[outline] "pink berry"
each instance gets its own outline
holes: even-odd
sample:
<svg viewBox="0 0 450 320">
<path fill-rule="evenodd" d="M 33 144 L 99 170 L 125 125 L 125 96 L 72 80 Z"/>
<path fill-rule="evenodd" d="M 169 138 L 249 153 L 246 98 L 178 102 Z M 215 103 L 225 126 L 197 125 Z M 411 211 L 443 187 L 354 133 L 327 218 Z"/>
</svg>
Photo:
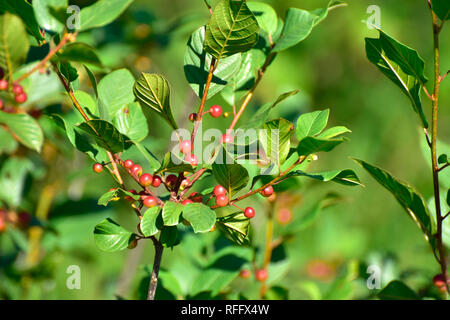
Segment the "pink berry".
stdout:
<svg viewBox="0 0 450 320">
<path fill-rule="evenodd" d="M 232 143 L 234 139 L 234 137 L 229 134 L 223 134 L 221 137 L 221 143 Z"/>
<path fill-rule="evenodd" d="M 134 164 L 136 165 L 133 165 L 130 169 L 131 172 L 135 175 L 139 177 L 142 173 L 142 167 L 140 165 Z"/>
<path fill-rule="evenodd" d="M 152 196 L 147 196 L 149 197 L 145 198 L 143 202 L 144 206 L 150 208 L 156 206 L 157 202 L 157 199 L 156 198 Z"/>
<path fill-rule="evenodd" d="M 186 161 L 191 164 L 191 165 L 195 167 L 196 165 L 197 167 L 198 162 L 198 158 L 193 154 L 187 154 L 185 157 L 185 161 Z"/>
<path fill-rule="evenodd" d="M 220 207 L 224 207 L 228 205 L 228 197 L 225 195 L 220 195 L 216 197 L 216 205 Z"/>
<path fill-rule="evenodd" d="M 209 110 L 212 117 L 217 118 L 221 116 L 223 111 L 221 107 L 222 106 L 216 105 L 212 105 L 214 106 L 211 106 Z"/>
<path fill-rule="evenodd" d="M 151 185 L 153 181 L 153 176 L 150 174 L 146 173 L 142 175 L 141 175 L 139 179 L 139 182 L 142 186 L 147 187 Z"/>
<path fill-rule="evenodd" d="M 245 218 L 246 217 L 250 219 L 254 217 L 255 215 L 255 210 L 251 207 L 247 207 L 244 211 Z"/>
<path fill-rule="evenodd" d="M 8 89 L 9 85 L 8 81 L 4 79 L 1 79 L 0 82 L 0 91 L 3 91 Z"/>
<path fill-rule="evenodd" d="M 158 187 L 160 186 L 162 181 L 161 182 L 161 177 L 157 176 L 159 175 L 154 175 L 156 176 L 153 176 L 152 186 L 154 187 Z"/>
<path fill-rule="evenodd" d="M 213 191 L 214 196 L 216 196 L 216 197 L 220 195 L 226 195 L 227 191 L 223 186 L 219 185 L 215 186 L 215 187 Z"/>
<path fill-rule="evenodd" d="M 15 101 L 19 104 L 25 103 L 27 100 L 27 95 L 24 93 L 22 93 L 16 96 L 15 97 Z"/>
<path fill-rule="evenodd" d="M 261 195 L 263 195 L 265 197 L 270 197 L 273 193 L 274 191 L 272 186 L 269 186 L 265 188 L 261 191 Z"/>
<path fill-rule="evenodd" d="M 19 95 L 23 93 L 24 93 L 23 87 L 21 85 L 15 84 L 12 87 L 12 91 L 15 96 Z"/>
<path fill-rule="evenodd" d="M 128 159 L 124 162 L 124 167 L 128 169 L 130 169 L 134 164 L 134 162 L 132 160 Z"/>
<path fill-rule="evenodd" d="M 188 154 L 192 152 L 192 145 L 190 140 L 183 140 L 185 141 L 181 141 L 179 145 L 180 151 L 181 152 L 184 154 Z"/>
<path fill-rule="evenodd" d="M 251 274 L 250 270 L 246 269 L 242 269 L 244 270 L 241 270 L 239 276 L 244 279 L 248 279 L 251 275 Z"/>
<path fill-rule="evenodd" d="M 268 273 L 266 269 L 259 269 L 255 271 L 255 276 L 256 280 L 261 282 L 266 280 L 268 277 Z"/>
</svg>

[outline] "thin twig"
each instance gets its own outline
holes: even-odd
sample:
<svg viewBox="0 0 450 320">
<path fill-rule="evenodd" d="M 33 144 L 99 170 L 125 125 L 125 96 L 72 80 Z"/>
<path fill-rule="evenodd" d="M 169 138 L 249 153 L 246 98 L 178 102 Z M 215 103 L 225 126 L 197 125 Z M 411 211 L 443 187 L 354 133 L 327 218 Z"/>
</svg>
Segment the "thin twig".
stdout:
<svg viewBox="0 0 450 320">
<path fill-rule="evenodd" d="M 153 236 L 152 240 L 154 241 L 155 255 L 152 272 L 150 279 L 148 293 L 147 300 L 154 300 L 158 283 L 158 278 L 160 266 L 162 258 L 163 250 L 164 248 L 160 241 L 156 240 Z"/>
</svg>

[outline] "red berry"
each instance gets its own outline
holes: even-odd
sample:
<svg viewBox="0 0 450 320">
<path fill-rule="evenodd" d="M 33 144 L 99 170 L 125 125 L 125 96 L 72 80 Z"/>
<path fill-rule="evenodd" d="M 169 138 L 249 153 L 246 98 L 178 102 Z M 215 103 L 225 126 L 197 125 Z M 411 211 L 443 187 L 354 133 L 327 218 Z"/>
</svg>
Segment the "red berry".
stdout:
<svg viewBox="0 0 450 320">
<path fill-rule="evenodd" d="M 145 198 L 143 202 L 144 206 L 150 208 L 156 206 L 157 202 L 157 199 L 156 198 L 152 196 L 147 196 L 149 197 Z"/>
<path fill-rule="evenodd" d="M 190 198 L 193 202 L 202 203 L 203 201 L 203 197 L 199 194 L 197 192 L 193 192 L 189 197 L 189 200 Z"/>
<path fill-rule="evenodd" d="M 0 109 L 2 109 L 4 105 L 3 100 L 0 99 Z"/>
<path fill-rule="evenodd" d="M 241 269 L 239 276 L 244 279 L 246 279 L 250 277 L 251 275 L 251 271 L 247 269 L 243 269 L 242 271 Z"/>
<path fill-rule="evenodd" d="M 214 187 L 213 192 L 214 196 L 216 196 L 216 197 L 220 195 L 226 195 L 227 191 L 223 186 L 219 185 L 218 185 Z"/>
<path fill-rule="evenodd" d="M 266 269 L 259 269 L 255 271 L 255 276 L 256 280 L 261 282 L 266 280 L 268 277 L 268 273 Z"/>
<path fill-rule="evenodd" d="M 27 95 L 24 93 L 22 93 L 16 96 L 15 97 L 15 101 L 20 104 L 25 103 L 27 100 Z"/>
<path fill-rule="evenodd" d="M 12 91 L 15 96 L 19 95 L 23 93 L 24 93 L 23 87 L 21 85 L 15 84 L 12 87 Z"/>
<path fill-rule="evenodd" d="M 234 141 L 234 137 L 227 133 L 221 136 L 221 143 L 232 143 Z"/>
<path fill-rule="evenodd" d="M 95 163 L 93 166 L 93 171 L 97 173 L 101 173 L 103 170 L 103 165 L 99 163 Z"/>
<path fill-rule="evenodd" d="M 228 197 L 225 195 L 220 195 L 216 197 L 216 205 L 220 207 L 223 207 L 228 205 Z"/>
<path fill-rule="evenodd" d="M 176 175 L 172 174 L 171 174 L 166 177 L 166 184 L 169 188 L 173 188 L 174 187 L 176 183 L 178 178 L 177 177 Z"/>
<path fill-rule="evenodd" d="M 221 107 L 222 106 L 216 105 L 212 105 L 214 106 L 211 106 L 209 110 L 212 117 L 217 118 L 221 116 L 223 111 Z"/>
<path fill-rule="evenodd" d="M 26 212 L 20 212 L 18 215 L 18 226 L 22 228 L 23 228 L 27 227 L 30 223 L 32 218 L 30 214 Z"/>
<path fill-rule="evenodd" d="M 130 169 L 134 164 L 134 162 L 132 160 L 128 159 L 124 162 L 124 167 L 128 169 Z"/>
<path fill-rule="evenodd" d="M 195 113 L 191 113 L 189 116 L 189 120 L 192 122 L 194 122 L 197 118 L 197 114 Z"/>
<path fill-rule="evenodd" d="M 180 151 L 181 152 L 184 154 L 188 154 L 192 152 L 192 145 L 190 140 L 183 140 L 185 141 L 181 141 L 179 145 Z"/>
<path fill-rule="evenodd" d="M 269 186 L 265 188 L 261 191 L 261 195 L 265 196 L 263 197 L 268 197 L 272 195 L 274 191 L 272 186 Z"/>
<path fill-rule="evenodd" d="M 140 165 L 134 164 L 136 165 L 133 165 L 130 169 L 131 172 L 135 175 L 139 177 L 142 173 L 142 167 Z"/>
<path fill-rule="evenodd" d="M 436 287 L 440 288 L 445 286 L 445 280 L 443 275 L 442 274 L 438 274 L 433 277 L 433 282 Z"/>
<path fill-rule="evenodd" d="M 198 158 L 193 154 L 187 154 L 185 157 L 185 161 L 186 161 L 191 164 L 191 165 L 195 167 L 196 166 L 198 165 Z"/>
<path fill-rule="evenodd" d="M 4 218 L 3 220 L 0 216 L 0 233 L 4 232 L 6 229 L 6 222 Z"/>
<path fill-rule="evenodd" d="M 153 176 L 152 186 L 155 187 L 159 187 L 162 181 L 161 182 L 161 177 L 158 176 L 158 175 L 154 175 L 156 176 Z"/>
<path fill-rule="evenodd" d="M 255 210 L 251 207 L 247 207 L 244 211 L 245 218 L 246 217 L 250 219 L 254 217 L 255 215 Z"/>
<path fill-rule="evenodd" d="M 193 202 L 193 201 L 189 199 L 186 199 L 182 201 L 182 205 L 187 205 L 195 202 Z"/>
<path fill-rule="evenodd" d="M 153 176 L 150 174 L 146 173 L 142 175 L 141 175 L 139 179 L 139 182 L 142 186 L 147 187 L 151 185 L 153 181 Z"/>
<path fill-rule="evenodd" d="M 0 91 L 3 91 L 8 89 L 9 85 L 8 81 L 4 79 L 1 79 L 0 82 Z"/>
</svg>

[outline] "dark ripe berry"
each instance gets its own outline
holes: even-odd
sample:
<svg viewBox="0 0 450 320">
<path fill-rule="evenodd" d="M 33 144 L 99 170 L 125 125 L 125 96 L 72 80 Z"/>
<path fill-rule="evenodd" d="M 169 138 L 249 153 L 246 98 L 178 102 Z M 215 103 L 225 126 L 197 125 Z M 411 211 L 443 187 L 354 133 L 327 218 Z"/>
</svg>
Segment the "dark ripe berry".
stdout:
<svg viewBox="0 0 450 320">
<path fill-rule="evenodd" d="M 177 181 L 177 176 L 173 174 L 171 174 L 166 177 L 166 184 L 169 188 L 173 188 L 175 185 Z"/>
<path fill-rule="evenodd" d="M 151 174 L 145 173 L 146 174 L 142 174 L 139 179 L 139 182 L 142 186 L 147 187 L 151 185 L 153 181 L 153 176 Z"/>
<path fill-rule="evenodd" d="M 25 103 L 27 100 L 27 95 L 24 93 L 22 93 L 16 96 L 15 97 L 15 101 L 19 104 Z"/>
<path fill-rule="evenodd" d="M 127 248 L 129 249 L 133 249 L 136 248 L 137 244 L 138 244 L 138 240 L 136 238 L 134 239 L 129 243 Z"/>
<path fill-rule="evenodd" d="M 223 186 L 219 185 L 218 185 L 214 187 L 213 192 L 214 196 L 216 196 L 216 197 L 220 195 L 226 195 L 227 191 Z"/>
<path fill-rule="evenodd" d="M 103 165 L 99 163 L 95 163 L 93 166 L 93 171 L 97 173 L 101 173 L 103 170 Z"/>
<path fill-rule="evenodd" d="M 162 181 L 161 182 L 161 177 L 157 175 L 153 176 L 152 186 L 154 187 L 158 187 L 160 186 Z"/>
<path fill-rule="evenodd" d="M 9 85 L 8 81 L 5 79 L 1 79 L 0 82 L 0 91 L 4 91 L 8 89 Z"/>
<path fill-rule="evenodd" d="M 22 228 L 23 228 L 27 227 L 30 223 L 32 219 L 31 215 L 29 213 L 25 212 L 20 212 L 18 215 L 18 226 Z"/>
<path fill-rule="evenodd" d="M 126 161 L 125 159 L 124 166 L 125 168 L 130 169 L 134 164 L 134 162 L 132 160 L 128 159 Z"/>
<path fill-rule="evenodd" d="M 268 273 L 266 269 L 259 269 L 255 271 L 255 276 L 256 280 L 261 282 L 266 280 L 268 277 Z"/>
<path fill-rule="evenodd" d="M 228 197 L 225 195 L 220 195 L 216 197 L 215 202 L 216 200 L 216 205 L 220 207 L 224 207 L 228 205 Z"/>
<path fill-rule="evenodd" d="M 240 271 L 239 276 L 244 279 L 248 279 L 251 275 L 251 271 L 247 269 L 244 269 Z"/>
<path fill-rule="evenodd" d="M 198 158 L 193 154 L 187 154 L 185 157 L 185 161 L 186 161 L 191 164 L 191 165 L 195 167 L 196 166 L 198 165 Z"/>
<path fill-rule="evenodd" d="M 235 138 L 231 135 L 227 133 L 221 136 L 221 143 L 232 143 L 234 139 Z"/>
<path fill-rule="evenodd" d="M 261 195 L 263 195 L 265 197 L 270 197 L 272 195 L 274 191 L 272 186 L 268 186 L 261 191 Z"/>
<path fill-rule="evenodd" d="M 22 86 L 18 84 L 14 84 L 12 87 L 12 93 L 16 96 L 21 94 L 24 93 L 23 87 Z"/>
<path fill-rule="evenodd" d="M 193 203 L 195 203 L 190 199 L 186 199 L 182 201 L 182 205 L 187 205 Z"/>
<path fill-rule="evenodd" d="M 192 152 L 192 145 L 190 140 L 184 140 L 179 143 L 180 152 L 184 154 L 188 154 Z"/>
<path fill-rule="evenodd" d="M 197 118 L 197 114 L 195 113 L 191 113 L 189 116 L 189 120 L 192 122 L 194 122 Z"/>
<path fill-rule="evenodd" d="M 247 207 L 244 211 L 245 218 L 246 217 L 250 219 L 254 217 L 255 215 L 255 210 L 251 207 Z"/>
<path fill-rule="evenodd" d="M 157 200 L 156 198 L 152 196 L 147 196 L 149 197 L 145 198 L 143 202 L 144 206 L 149 208 L 153 207 L 157 205 Z"/>
<path fill-rule="evenodd" d="M 142 173 L 142 167 L 140 165 L 134 164 L 130 169 L 131 172 L 135 175 L 139 177 Z"/>
<path fill-rule="evenodd" d="M 445 280 L 443 274 L 438 274 L 433 277 L 433 283 L 436 287 L 440 288 L 445 287 Z"/>
<path fill-rule="evenodd" d="M 3 68 L 0 68 L 0 79 L 3 79 L 4 75 L 4 72 Z"/>
<path fill-rule="evenodd" d="M 221 116 L 223 111 L 221 107 L 222 106 L 216 105 L 212 105 L 214 106 L 211 106 L 209 110 L 212 117 L 217 118 Z"/>
</svg>

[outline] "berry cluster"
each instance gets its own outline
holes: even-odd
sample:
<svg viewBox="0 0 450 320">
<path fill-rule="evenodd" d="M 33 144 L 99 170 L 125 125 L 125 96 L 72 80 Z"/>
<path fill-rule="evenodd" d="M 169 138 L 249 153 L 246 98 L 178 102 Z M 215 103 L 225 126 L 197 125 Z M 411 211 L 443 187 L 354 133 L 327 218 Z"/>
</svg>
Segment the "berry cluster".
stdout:
<svg viewBox="0 0 450 320">
<path fill-rule="evenodd" d="M 24 90 L 22 86 L 19 84 L 13 84 L 11 88 L 11 91 L 14 96 L 14 100 L 19 104 L 25 103 L 27 100 L 27 95 Z M 1 75 L 0 82 L 0 91 L 8 91 L 10 86 L 8 80 L 6 80 L 3 76 L 3 71 L 1 71 L 0 74 Z M 3 107 L 3 102 L 4 101 L 0 100 L 0 109 L 4 108 Z"/>
<path fill-rule="evenodd" d="M 0 208 L 0 234 L 6 231 L 7 229 L 7 223 L 9 223 L 13 225 L 18 228 L 24 229 L 28 227 L 31 223 L 32 217 L 28 212 L 23 211 L 19 212 L 9 211 Z"/>
<path fill-rule="evenodd" d="M 219 117 L 223 114 L 224 117 L 228 117 L 229 114 L 227 112 L 223 113 L 223 110 L 221 106 L 219 105 L 212 105 L 209 110 L 202 113 L 202 115 L 208 113 L 214 118 L 218 118 Z M 189 116 L 189 120 L 192 122 L 196 121 L 199 118 L 197 113 L 191 113 Z"/>
<path fill-rule="evenodd" d="M 265 268 L 261 268 L 256 270 L 254 275 L 256 280 L 260 282 L 263 282 L 267 280 L 268 276 L 268 272 Z M 244 270 L 241 270 L 239 275 L 241 278 L 246 279 L 250 278 L 251 274 L 251 271 L 247 269 L 242 269 Z"/>
</svg>

